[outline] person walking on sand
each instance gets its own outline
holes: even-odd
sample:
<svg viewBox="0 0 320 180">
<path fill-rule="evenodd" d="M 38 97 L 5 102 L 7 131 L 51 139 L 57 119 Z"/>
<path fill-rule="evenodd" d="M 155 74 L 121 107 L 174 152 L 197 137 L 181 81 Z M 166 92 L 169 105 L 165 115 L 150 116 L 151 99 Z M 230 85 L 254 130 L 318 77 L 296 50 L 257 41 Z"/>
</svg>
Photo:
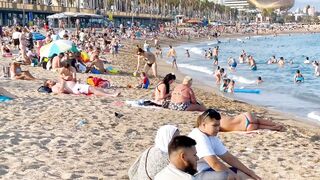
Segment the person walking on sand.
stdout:
<svg viewBox="0 0 320 180">
<path fill-rule="evenodd" d="M 175 65 L 176 69 L 178 69 L 178 67 L 176 61 L 177 56 L 176 52 L 170 44 L 169 47 L 170 48 L 168 53 L 167 56 L 168 57 L 172 59 L 172 68 L 173 70 Z"/>
</svg>

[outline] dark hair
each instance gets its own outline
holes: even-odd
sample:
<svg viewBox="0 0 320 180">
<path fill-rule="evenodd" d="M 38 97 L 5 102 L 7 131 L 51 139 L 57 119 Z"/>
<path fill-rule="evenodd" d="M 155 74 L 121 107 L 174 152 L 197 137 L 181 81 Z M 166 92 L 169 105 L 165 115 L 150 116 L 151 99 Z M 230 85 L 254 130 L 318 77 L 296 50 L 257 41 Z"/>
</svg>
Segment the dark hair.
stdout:
<svg viewBox="0 0 320 180">
<path fill-rule="evenodd" d="M 296 73 L 300 73 L 300 70 L 297 70 Z"/>
<path fill-rule="evenodd" d="M 175 74 L 171 73 L 168 74 L 164 77 L 163 82 L 165 84 L 166 88 L 166 93 L 167 95 L 170 91 L 170 83 L 168 83 L 172 80 L 176 80 L 176 78 Z"/>
<path fill-rule="evenodd" d="M 168 146 L 168 152 L 169 156 L 174 152 L 175 152 L 183 148 L 191 148 L 191 147 L 196 145 L 196 141 L 193 139 L 187 136 L 177 136 L 173 138 L 170 142 Z"/>
<path fill-rule="evenodd" d="M 262 79 L 259 75 L 258 80 L 262 80 Z"/>
<path fill-rule="evenodd" d="M 144 53 L 145 51 L 141 48 L 139 46 L 137 53 Z"/>
<path fill-rule="evenodd" d="M 169 48 L 172 48 L 172 45 L 169 45 Z"/>
<path fill-rule="evenodd" d="M 306 60 L 309 60 L 309 57 L 306 57 Z"/>
<path fill-rule="evenodd" d="M 216 120 L 220 120 L 221 118 L 221 117 L 220 113 L 213 109 L 207 109 L 204 113 L 197 118 L 196 127 L 198 127 L 206 120 L 210 120 L 207 117 L 211 117 L 210 118 L 211 121 L 212 119 Z"/>
<path fill-rule="evenodd" d="M 222 68 L 218 71 L 221 73 L 224 73 L 224 68 Z"/>
</svg>

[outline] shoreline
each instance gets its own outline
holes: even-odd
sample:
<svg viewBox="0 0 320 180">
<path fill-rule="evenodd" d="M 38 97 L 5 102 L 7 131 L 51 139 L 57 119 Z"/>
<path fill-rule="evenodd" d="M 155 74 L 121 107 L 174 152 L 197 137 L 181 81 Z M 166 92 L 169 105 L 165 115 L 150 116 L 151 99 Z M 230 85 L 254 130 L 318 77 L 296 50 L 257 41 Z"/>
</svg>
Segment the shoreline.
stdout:
<svg viewBox="0 0 320 180">
<path fill-rule="evenodd" d="M 208 85 L 203 82 L 199 81 L 194 81 L 193 86 L 193 87 L 201 89 L 208 93 L 213 92 L 217 95 L 229 100 L 233 101 L 237 101 L 268 110 L 270 113 L 274 114 L 282 119 L 285 117 L 289 117 L 295 121 L 303 123 L 311 127 L 320 127 L 320 122 L 316 120 L 310 118 L 297 115 L 293 114 L 294 113 L 282 111 L 266 107 L 265 106 L 252 103 L 241 100 L 240 100 L 227 96 L 220 92 L 218 88 L 213 86 Z M 204 39 L 202 38 L 200 39 L 190 41 L 192 42 L 187 42 L 183 41 L 183 42 L 174 43 L 174 47 L 193 44 L 196 45 L 200 43 L 212 41 L 214 41 L 214 39 L 203 41 Z M 171 69 L 172 71 L 171 65 L 166 62 L 165 59 L 160 59 L 162 60 L 158 60 L 158 66 L 159 64 L 158 68 L 161 72 L 163 68 L 165 72 L 170 72 Z M 222 36 L 216 39 L 222 40 L 220 39 L 229 39 L 227 38 L 234 39 L 248 37 L 248 35 L 228 35 L 226 36 Z M 295 34 L 315 34 L 313 33 L 319 34 L 320 30 L 317 32 L 289 32 L 279 33 L 278 36 L 284 35 Z M 182 78 L 188 74 L 181 72 L 181 70 L 176 71 L 175 69 L 175 74 L 177 75 L 177 79 L 184 79 Z M 264 34 L 262 35 L 256 35 L 259 36 L 269 36 L 273 34 Z M 160 75 L 165 76 L 165 73 Z M 249 34 L 250 37 L 254 37 L 255 35 L 250 36 Z M 166 45 L 168 44 L 167 42 Z"/>
<path fill-rule="evenodd" d="M 2 148 L 0 152 L 0 178 L 5 179 L 106 179 L 111 180 L 128 179 L 127 173 L 129 168 L 140 154 L 146 149 L 154 144 L 154 139 L 157 129 L 163 125 L 170 124 L 178 127 L 182 135 L 186 135 L 193 129 L 196 118 L 202 113 L 198 112 L 173 111 L 166 109 L 133 107 L 126 104 L 126 100 L 152 99 L 153 91 L 158 79 L 150 78 L 151 85 L 149 90 L 127 87 L 136 85 L 141 78 L 131 76 L 136 66 L 137 60 L 133 53 L 136 43 L 140 44 L 143 40 L 124 42 L 125 47 L 120 50 L 120 55 L 114 58 L 109 54 L 104 55 L 108 60 L 112 60 L 111 66 L 120 69 L 122 73 L 115 75 L 76 74 L 83 81 L 90 75 L 109 80 L 113 86 L 121 92 L 122 96 L 115 98 L 108 98 L 93 96 L 62 94 L 45 94 L 37 92 L 37 88 L 42 85 L 44 79 L 57 79 L 57 73 L 44 70 L 40 67 L 23 66 L 21 70 L 28 70 L 38 79 L 33 81 L 11 80 L 1 80 L 0 85 L 13 94 L 18 95 L 17 99 L 0 104 L 0 144 Z M 229 151 L 257 174 L 265 179 L 271 180 L 286 179 L 305 179 L 318 180 L 320 176 L 320 128 L 305 124 L 285 115 L 277 117 L 277 113 L 271 112 L 264 108 L 225 98 L 213 92 L 212 89 L 196 81 L 194 85 L 196 97 L 208 107 L 216 109 L 221 113 L 232 116 L 247 111 L 254 111 L 259 118 L 271 120 L 285 124 L 286 131 L 282 132 L 263 130 L 252 132 L 222 132 L 218 135 Z M 172 72 L 171 67 L 163 61 L 159 61 L 159 71 L 163 76 L 165 72 Z M 11 59 L 1 58 L 0 64 L 11 62 Z M 177 71 L 178 80 L 182 80 L 184 75 Z M 86 124 L 78 126 L 80 120 L 86 120 Z M 116 117 L 115 113 L 122 114 L 122 117 Z"/>
</svg>

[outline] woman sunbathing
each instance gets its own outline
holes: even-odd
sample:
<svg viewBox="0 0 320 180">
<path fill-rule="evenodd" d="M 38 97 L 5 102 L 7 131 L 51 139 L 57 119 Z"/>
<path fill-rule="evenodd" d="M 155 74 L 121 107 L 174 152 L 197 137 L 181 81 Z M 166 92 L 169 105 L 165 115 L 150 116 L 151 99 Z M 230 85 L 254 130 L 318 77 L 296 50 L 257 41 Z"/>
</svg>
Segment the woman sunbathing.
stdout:
<svg viewBox="0 0 320 180">
<path fill-rule="evenodd" d="M 170 99 L 171 97 L 170 88 L 170 84 L 171 84 L 176 80 L 176 76 L 172 73 L 168 74 L 167 74 L 164 78 L 157 86 L 155 89 L 155 100 L 154 102 L 160 105 L 163 105 L 165 101 Z"/>
<path fill-rule="evenodd" d="M 31 75 L 29 71 L 22 71 L 21 66 L 21 64 L 16 62 L 12 62 L 14 63 L 11 63 L 10 68 L 10 73 L 11 79 L 29 80 L 32 80 L 37 79 L 35 78 Z"/>
<path fill-rule="evenodd" d="M 168 149 L 168 145 L 172 138 L 179 135 L 180 134 L 178 129 L 174 126 L 170 125 L 166 125 L 161 127 L 160 127 L 157 132 L 155 140 L 155 145 L 149 148 L 142 153 L 130 168 L 128 172 L 129 179 L 132 180 L 145 180 L 154 179 L 154 176 L 169 164 Z"/>
<path fill-rule="evenodd" d="M 252 113 L 247 112 L 234 117 L 224 116 L 222 116 L 220 123 L 220 131 L 226 132 L 233 131 L 251 131 L 261 129 L 267 129 L 277 131 L 283 131 L 284 127 L 281 125 L 276 123 L 269 120 L 265 120 L 259 119 L 256 118 L 253 113 Z"/>
<path fill-rule="evenodd" d="M 192 78 L 188 76 L 186 76 L 183 81 L 183 83 L 175 87 L 175 88 L 172 93 L 171 101 L 169 107 L 169 108 L 173 110 L 186 111 L 205 111 L 206 109 L 207 108 L 197 102 L 195 95 L 192 89 L 191 88 L 192 82 Z"/>
</svg>

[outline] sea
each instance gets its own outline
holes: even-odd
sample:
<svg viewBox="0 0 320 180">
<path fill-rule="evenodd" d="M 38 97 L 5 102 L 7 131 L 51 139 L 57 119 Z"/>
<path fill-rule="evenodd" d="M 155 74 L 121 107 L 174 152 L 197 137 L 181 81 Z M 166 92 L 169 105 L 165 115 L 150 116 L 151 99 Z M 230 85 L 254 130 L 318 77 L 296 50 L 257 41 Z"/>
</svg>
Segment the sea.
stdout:
<svg viewBox="0 0 320 180">
<path fill-rule="evenodd" d="M 285 34 L 287 35 L 253 36 L 249 37 L 233 38 L 215 39 L 193 44 L 185 44 L 175 47 L 177 54 L 177 63 L 180 71 L 185 74 L 192 76 L 192 78 L 218 90 L 217 86 L 215 83 L 214 72 L 217 67 L 213 65 L 213 61 L 206 58 L 204 50 L 212 49 L 216 46 L 219 46 L 219 66 L 227 71 L 227 77 L 236 81 L 235 88 L 256 89 L 260 90 L 260 94 L 242 93 L 229 94 L 225 93 L 225 95 L 234 99 L 265 107 L 277 111 L 288 113 L 314 122 L 320 125 L 320 77 L 314 76 L 314 67 L 310 64 L 303 64 L 307 56 L 312 61 L 320 61 L 320 34 Z M 238 59 L 244 49 L 248 55 L 252 55 L 257 63 L 258 71 L 252 71 L 247 64 L 239 64 Z M 286 63 L 282 68 L 276 64 L 267 64 L 267 62 L 274 54 L 277 59 L 284 57 L 286 62 L 293 61 L 293 64 Z M 234 72 L 229 70 L 227 63 L 229 57 L 235 58 L 238 62 L 238 66 Z M 304 77 L 304 82 L 297 84 L 293 81 L 296 70 L 300 70 Z M 263 78 L 263 83 L 259 85 L 255 82 L 259 76 Z M 186 54 L 187 49 L 190 53 L 189 59 Z M 170 59 L 166 59 L 167 63 L 170 63 Z M 164 54 L 168 51 L 165 48 Z"/>
</svg>

